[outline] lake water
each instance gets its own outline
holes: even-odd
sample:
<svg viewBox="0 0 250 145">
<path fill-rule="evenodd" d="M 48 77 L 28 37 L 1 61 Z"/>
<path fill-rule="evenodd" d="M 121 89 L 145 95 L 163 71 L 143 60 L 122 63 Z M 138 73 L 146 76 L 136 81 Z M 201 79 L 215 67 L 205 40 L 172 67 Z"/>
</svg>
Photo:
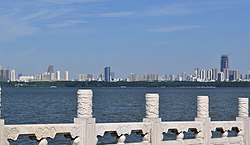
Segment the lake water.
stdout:
<svg viewBox="0 0 250 145">
<path fill-rule="evenodd" d="M 97 122 L 141 122 L 145 115 L 145 93 L 160 93 L 160 116 L 163 121 L 192 121 L 196 116 L 196 97 L 200 95 L 205 95 L 209 96 L 210 102 L 210 116 L 212 120 L 235 120 L 237 113 L 237 97 L 250 97 L 250 88 L 93 88 L 94 95 L 93 102 L 93 116 L 96 118 Z M 78 88 L 2 88 L 2 116 L 5 120 L 5 124 L 30 124 L 53 123 L 73 123 L 73 120 L 76 116 L 77 99 L 76 94 Z M 27 137 L 21 137 L 15 142 L 11 141 L 11 145 L 34 145 L 37 143 L 31 140 Z M 63 137 L 58 135 L 54 140 L 49 140 L 49 144 L 54 145 L 68 145 L 69 140 L 65 139 L 60 141 Z"/>
</svg>

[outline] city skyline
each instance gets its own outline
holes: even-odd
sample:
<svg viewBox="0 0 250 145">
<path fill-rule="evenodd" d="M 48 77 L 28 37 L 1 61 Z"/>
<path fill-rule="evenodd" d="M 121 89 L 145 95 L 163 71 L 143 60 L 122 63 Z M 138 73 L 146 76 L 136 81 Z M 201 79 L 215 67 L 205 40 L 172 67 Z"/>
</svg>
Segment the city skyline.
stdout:
<svg viewBox="0 0 250 145">
<path fill-rule="evenodd" d="M 189 81 L 204 82 L 227 81 L 250 81 L 250 72 L 243 74 L 239 69 L 231 68 L 229 64 L 230 64 L 230 59 L 228 55 L 222 54 L 220 58 L 220 65 L 219 69 L 217 68 L 209 68 L 199 67 L 195 68 L 193 73 L 186 73 L 186 71 L 177 74 L 169 73 L 171 74 L 164 73 L 166 74 L 161 74 L 149 72 L 141 74 L 135 73 L 129 73 L 126 77 L 116 76 L 116 72 L 113 71 L 110 66 L 104 67 L 103 73 L 94 74 L 90 73 L 78 73 L 78 77 L 74 77 L 70 78 L 69 74 L 69 70 L 64 71 L 64 77 L 65 78 L 61 79 L 61 70 L 57 68 L 56 72 L 54 65 L 50 64 L 46 72 L 42 72 L 38 74 L 34 75 L 27 75 L 19 73 L 16 80 L 16 72 L 13 68 L 10 72 L 9 67 L 7 70 L 3 69 L 0 63 L 0 81 L 22 81 L 26 82 L 33 81 L 103 81 L 108 82 L 127 81 L 131 82 L 136 81 L 146 81 L 150 82 L 155 81 Z"/>
<path fill-rule="evenodd" d="M 249 26 L 250 22 L 248 18 L 250 1 L 244 0 L 222 0 L 200 1 L 196 0 L 186 1 L 150 1 L 146 2 L 141 0 L 136 1 L 130 0 L 124 1 L 118 0 L 109 0 L 105 1 L 99 0 L 88 1 L 84 0 L 56 0 L 20 1 L 15 0 L 11 1 L 4 0 L 1 4 L 0 9 L 0 63 L 6 67 L 14 68 L 18 72 L 29 75 L 37 74 L 45 70 L 49 64 L 53 64 L 61 70 L 72 70 L 70 74 L 75 77 L 80 73 L 88 72 L 95 74 L 103 72 L 103 66 L 112 66 L 114 72 L 119 76 L 125 77 L 131 72 L 141 74 L 149 72 L 160 74 L 171 73 L 175 74 L 183 72 L 192 73 L 192 69 L 197 67 L 208 68 L 219 68 L 220 64 L 218 58 L 222 54 L 226 54 L 230 56 L 231 63 L 230 64 L 231 68 L 239 69 L 243 73 L 247 73 L 250 69 L 250 64 L 246 63 L 250 49 L 250 43 L 248 39 L 250 32 Z"/>
</svg>

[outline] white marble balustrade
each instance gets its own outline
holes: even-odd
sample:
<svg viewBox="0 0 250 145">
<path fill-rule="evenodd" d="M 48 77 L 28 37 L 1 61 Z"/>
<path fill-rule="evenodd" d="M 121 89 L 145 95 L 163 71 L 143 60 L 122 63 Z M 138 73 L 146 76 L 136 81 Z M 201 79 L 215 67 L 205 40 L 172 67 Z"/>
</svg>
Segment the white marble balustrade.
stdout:
<svg viewBox="0 0 250 145">
<path fill-rule="evenodd" d="M 92 102 L 93 94 L 92 90 L 87 90 L 83 89 L 77 91 L 77 95 L 78 99 L 77 104 L 77 118 L 74 119 L 74 123 L 66 124 L 39 124 L 17 125 L 7 125 L 4 123 L 4 119 L 0 119 L 0 145 L 9 145 L 10 140 L 14 141 L 18 139 L 18 137 L 24 135 L 29 136 L 37 141 L 37 145 L 49 145 L 48 138 L 53 139 L 58 134 L 62 134 L 71 139 L 71 145 L 94 145 L 98 144 L 98 137 L 102 137 L 107 133 L 115 134 L 116 141 L 115 145 L 125 144 L 130 145 L 250 145 L 250 121 L 248 115 L 249 104 L 247 98 L 239 98 L 238 112 L 238 116 L 235 121 L 211 121 L 209 114 L 209 100 L 208 96 L 197 96 L 197 117 L 192 121 L 163 122 L 159 116 L 159 94 L 146 94 L 145 98 L 146 100 L 145 109 L 146 107 L 145 117 L 142 122 L 122 123 L 96 123 L 95 119 L 92 115 Z M 127 142 L 127 136 L 133 132 L 139 134 L 141 142 Z M 164 135 L 170 132 L 176 139 L 168 140 L 164 140 Z M 186 139 L 186 133 L 191 131 L 195 137 Z M 220 136 L 216 138 L 211 137 L 213 132 L 219 132 Z M 229 135 L 230 132 L 235 132 L 234 136 Z"/>
</svg>

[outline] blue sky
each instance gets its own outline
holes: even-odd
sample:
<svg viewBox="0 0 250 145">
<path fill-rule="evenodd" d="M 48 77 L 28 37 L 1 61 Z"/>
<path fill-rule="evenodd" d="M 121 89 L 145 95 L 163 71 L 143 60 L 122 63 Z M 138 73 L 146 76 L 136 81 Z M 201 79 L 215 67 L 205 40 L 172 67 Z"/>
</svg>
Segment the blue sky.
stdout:
<svg viewBox="0 0 250 145">
<path fill-rule="evenodd" d="M 116 74 L 120 76 L 126 76 L 130 73 L 136 73 L 141 74 L 146 72 L 164 74 L 187 72 L 192 74 L 194 67 L 209 68 L 219 68 L 220 54 L 228 54 L 230 58 L 230 68 L 235 69 L 240 69 L 242 73 L 247 73 L 250 69 L 250 63 L 248 63 L 250 51 L 250 0 L 211 0 L 207 1 L 193 0 L 185 1 L 167 0 L 156 0 L 152 1 L 146 0 L 38 0 L 34 1 L 22 0 L 2 0 L 0 6 L 0 62 L 4 68 L 10 67 L 16 69 L 17 72 L 29 75 L 46 71 L 49 64 L 54 64 L 56 68 L 62 71 L 68 69 L 72 74 L 76 75 L 79 73 L 102 73 L 105 66 L 109 65 Z"/>
</svg>

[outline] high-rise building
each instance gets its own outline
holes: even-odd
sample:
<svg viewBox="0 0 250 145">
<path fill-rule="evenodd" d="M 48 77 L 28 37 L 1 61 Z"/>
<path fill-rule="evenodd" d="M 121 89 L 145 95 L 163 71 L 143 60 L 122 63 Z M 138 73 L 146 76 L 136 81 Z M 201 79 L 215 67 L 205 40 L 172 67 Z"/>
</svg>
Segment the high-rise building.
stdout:
<svg viewBox="0 0 250 145">
<path fill-rule="evenodd" d="M 204 80 L 208 81 L 211 81 L 212 79 L 212 69 L 208 69 L 207 71 L 206 69 L 206 79 Z"/>
<path fill-rule="evenodd" d="M 111 80 L 111 74 L 110 70 L 111 70 L 110 66 L 106 67 L 104 69 L 104 81 L 106 82 L 110 82 Z"/>
<path fill-rule="evenodd" d="M 57 71 L 56 74 L 56 80 L 59 81 L 61 80 L 60 71 Z"/>
<path fill-rule="evenodd" d="M 212 69 L 212 80 L 216 81 L 217 79 L 218 81 L 218 70 L 216 69 Z"/>
<path fill-rule="evenodd" d="M 98 74 L 97 77 L 97 81 L 103 81 L 104 79 L 103 74 Z"/>
<path fill-rule="evenodd" d="M 225 81 L 229 81 L 229 79 L 230 73 L 229 75 L 230 72 L 228 68 L 224 68 L 223 71 L 224 79 Z"/>
<path fill-rule="evenodd" d="M 10 77 L 10 81 L 16 81 L 16 76 L 14 68 L 12 71 L 11 69 L 11 73 L 10 71 L 11 74 Z"/>
<path fill-rule="evenodd" d="M 54 65 L 49 65 L 47 72 L 50 73 L 54 73 Z"/>
<path fill-rule="evenodd" d="M 5 70 L 4 71 L 3 76 L 3 80 L 6 81 L 10 80 L 10 73 L 9 69 Z"/>
<path fill-rule="evenodd" d="M 65 71 L 65 81 L 68 81 L 69 79 L 69 71 Z"/>
<path fill-rule="evenodd" d="M 221 67 L 220 65 L 220 71 L 223 72 L 225 68 L 226 69 L 229 69 L 229 59 L 228 55 L 222 55 L 221 58 L 221 65 L 220 63 Z"/>
<path fill-rule="evenodd" d="M 224 80 L 224 76 L 223 72 L 219 72 L 218 75 L 218 81 L 224 81 L 225 79 Z"/>
</svg>

